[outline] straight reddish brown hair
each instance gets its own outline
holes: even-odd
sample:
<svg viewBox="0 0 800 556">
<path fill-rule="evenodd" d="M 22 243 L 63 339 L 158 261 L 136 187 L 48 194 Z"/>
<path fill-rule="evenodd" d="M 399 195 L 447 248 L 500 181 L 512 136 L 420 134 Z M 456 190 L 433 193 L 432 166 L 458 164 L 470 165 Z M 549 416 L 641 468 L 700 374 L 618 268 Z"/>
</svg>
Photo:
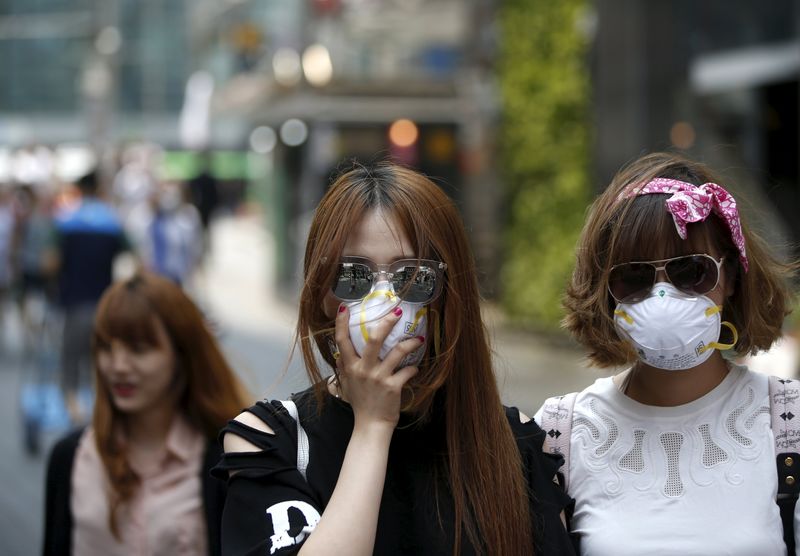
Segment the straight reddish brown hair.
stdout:
<svg viewBox="0 0 800 556">
<path fill-rule="evenodd" d="M 109 525 L 114 535 L 118 535 L 116 516 L 121 505 L 130 500 L 139 484 L 139 478 L 129 464 L 125 440 L 125 415 L 114 406 L 110 390 L 97 365 L 97 355 L 100 348 L 115 339 L 129 346 L 157 344 L 156 321 L 163 325 L 175 353 L 179 380 L 175 382 L 182 388 L 177 410 L 209 440 L 214 440 L 221 428 L 251 402 L 250 397 L 228 364 L 199 309 L 179 287 L 167 279 L 148 273 L 141 273 L 128 280 L 112 285 L 101 298 L 96 315 L 93 345 L 94 371 L 96 394 L 92 421 L 98 450 L 111 486 Z"/>
<path fill-rule="evenodd" d="M 316 386 L 320 404 L 324 403 L 324 381 L 314 351 L 314 345 L 333 371 L 335 364 L 326 342 L 334 323 L 323 311 L 323 300 L 330 291 L 337 265 L 348 236 L 369 210 L 378 209 L 394 218 L 406 233 L 418 257 L 438 260 L 447 264 L 444 288 L 433 309 L 439 313 L 441 348 L 436 354 L 432 345 L 419 367 L 419 372 L 409 383 L 411 401 L 403 409 L 424 419 L 431 416 L 434 397 L 442 401 L 446 432 L 447 478 L 455 505 L 455 554 L 460 553 L 462 532 L 484 554 L 514 556 L 533 553 L 532 532 L 527 487 L 519 451 L 502 405 L 495 380 L 486 332 L 481 318 L 475 268 L 462 221 L 454 204 L 441 189 L 424 176 L 398 165 L 384 163 L 370 168 L 358 166 L 340 176 L 321 200 L 310 228 L 304 259 L 304 286 L 301 294 L 297 336 L 310 380 Z"/>
<path fill-rule="evenodd" d="M 625 198 L 624 193 L 657 177 L 676 179 L 699 186 L 711 182 L 726 187 L 706 166 L 671 153 L 654 153 L 642 157 L 621 170 L 591 206 L 578 244 L 575 268 L 564 298 L 566 313 L 564 325 L 576 339 L 588 348 L 590 361 L 601 367 L 627 365 L 636 361 L 636 355 L 627 343 L 617 335 L 613 320 L 614 301 L 607 289 L 608 274 L 612 266 L 623 262 L 657 260 L 686 254 L 703 253 L 725 258 L 725 276 L 734 286 L 732 295 L 724 301 L 722 317 L 735 325 L 740 335 L 734 350 L 741 355 L 769 348 L 781 335 L 782 322 L 790 310 L 789 278 L 797 271 L 797 265 L 779 262 L 762 239 L 750 229 L 739 210 L 750 270 L 744 272 L 726 224 L 713 213 L 705 221 L 688 224 L 685 241 L 678 236 L 672 216 L 666 209 L 667 194 L 652 194 Z"/>
</svg>

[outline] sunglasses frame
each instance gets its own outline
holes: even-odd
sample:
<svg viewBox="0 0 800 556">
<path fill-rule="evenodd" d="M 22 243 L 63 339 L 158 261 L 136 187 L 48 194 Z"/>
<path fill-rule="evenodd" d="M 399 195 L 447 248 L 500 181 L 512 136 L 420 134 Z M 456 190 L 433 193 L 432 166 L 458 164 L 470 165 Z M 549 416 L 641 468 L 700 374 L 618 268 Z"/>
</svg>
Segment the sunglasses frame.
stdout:
<svg viewBox="0 0 800 556">
<path fill-rule="evenodd" d="M 416 268 L 424 266 L 434 270 L 435 274 L 434 290 L 430 298 L 422 304 L 428 305 L 436 300 L 441 293 L 443 286 L 444 273 L 447 268 L 447 264 L 443 262 L 429 259 L 413 258 L 399 259 L 387 264 L 379 264 L 366 257 L 352 256 L 343 256 L 338 260 L 337 267 L 350 266 L 357 264 L 367 267 L 371 273 L 371 278 L 373 285 L 379 276 L 384 275 L 391 282 L 395 273 L 404 267 L 412 266 Z M 368 295 L 369 290 L 362 297 L 354 299 L 344 298 L 336 295 L 335 287 L 339 279 L 340 271 L 337 271 L 331 289 L 332 294 L 342 302 L 353 302 L 361 300 Z M 403 299 L 403 291 L 396 291 L 397 296 Z"/>
<path fill-rule="evenodd" d="M 608 277 L 606 281 L 608 290 L 613 299 L 620 303 L 635 303 L 641 301 L 647 295 L 639 296 L 632 294 L 622 299 L 617 298 L 614 294 L 611 287 L 611 273 L 617 268 L 632 264 L 649 265 L 655 269 L 653 277 L 653 282 L 648 290 L 656 283 L 659 271 L 663 271 L 667 279 L 675 288 L 684 293 L 697 296 L 702 295 L 714 290 L 719 284 L 721 273 L 721 268 L 725 260 L 725 255 L 718 260 L 706 253 L 697 253 L 678 256 L 669 258 L 650 261 L 632 261 L 613 265 L 608 272 Z M 673 283 L 666 269 L 668 262 L 691 257 L 703 257 L 711 260 L 716 265 L 717 273 L 716 280 L 713 286 L 704 292 L 690 292 L 680 288 Z"/>
</svg>

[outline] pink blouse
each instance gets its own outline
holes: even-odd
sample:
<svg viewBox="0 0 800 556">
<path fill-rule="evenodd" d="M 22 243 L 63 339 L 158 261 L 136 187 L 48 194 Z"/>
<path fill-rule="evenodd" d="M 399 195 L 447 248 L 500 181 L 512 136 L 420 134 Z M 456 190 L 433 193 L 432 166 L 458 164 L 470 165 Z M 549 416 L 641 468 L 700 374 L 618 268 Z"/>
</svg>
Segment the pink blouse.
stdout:
<svg viewBox="0 0 800 556">
<path fill-rule="evenodd" d="M 130 501 L 118 510 L 118 524 L 121 542 L 114 537 L 109 528 L 108 478 L 96 447 L 94 431 L 90 426 L 82 436 L 76 453 L 72 477 L 71 508 L 74 523 L 72 553 L 77 556 L 92 555 L 117 556 L 155 556 L 208 555 L 207 538 L 200 473 L 206 439 L 179 416 L 173 422 L 167 436 L 165 457 L 160 461 L 154 461 L 143 467 L 134 469 L 141 479 L 140 486 Z"/>
</svg>

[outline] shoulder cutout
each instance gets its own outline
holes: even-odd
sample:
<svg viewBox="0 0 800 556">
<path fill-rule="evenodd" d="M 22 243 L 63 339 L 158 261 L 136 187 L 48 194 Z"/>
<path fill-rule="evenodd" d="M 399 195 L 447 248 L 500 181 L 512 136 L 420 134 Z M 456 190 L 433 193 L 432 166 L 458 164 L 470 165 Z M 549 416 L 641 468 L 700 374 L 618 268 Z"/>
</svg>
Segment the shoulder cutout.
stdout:
<svg viewBox="0 0 800 556">
<path fill-rule="evenodd" d="M 532 419 L 531 418 L 521 411 L 519 411 L 519 416 L 521 424 L 522 423 L 526 423 L 530 421 Z"/>
<path fill-rule="evenodd" d="M 259 452 L 261 449 L 233 432 L 227 432 L 224 436 L 223 443 L 225 453 L 240 452 Z M 237 416 L 235 420 L 254 429 L 265 432 L 269 434 L 274 434 L 274 430 L 267 424 L 259 418 L 248 411 L 244 411 Z"/>
</svg>

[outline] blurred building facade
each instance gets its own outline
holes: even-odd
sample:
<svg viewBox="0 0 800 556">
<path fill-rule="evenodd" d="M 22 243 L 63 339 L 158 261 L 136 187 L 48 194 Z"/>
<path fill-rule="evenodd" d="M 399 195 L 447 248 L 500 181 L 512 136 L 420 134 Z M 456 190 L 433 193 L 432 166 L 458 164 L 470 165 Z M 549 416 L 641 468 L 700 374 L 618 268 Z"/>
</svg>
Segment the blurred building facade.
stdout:
<svg viewBox="0 0 800 556">
<path fill-rule="evenodd" d="M 591 64 L 593 70 L 595 133 L 594 159 L 598 184 L 608 183 L 616 168 L 647 150 L 677 149 L 706 162 L 731 180 L 767 227 L 763 232 L 777 242 L 800 242 L 800 129 L 800 2 L 796 0 L 753 2 L 746 0 L 713 0 L 701 2 L 682 0 L 639 2 L 632 0 L 596 0 L 597 30 Z"/>
<path fill-rule="evenodd" d="M 202 66 L 211 72 L 215 86 L 211 126 L 217 143 L 239 145 L 245 140 L 257 155 L 276 238 L 283 251 L 279 276 L 289 283 L 297 273 L 302 239 L 311 214 L 330 180 L 348 159 L 366 162 L 389 157 L 411 165 L 436 178 L 460 206 L 469 225 L 478 263 L 487 268 L 497 263 L 499 238 L 497 215 L 501 197 L 490 160 L 498 108 L 491 72 L 495 38 L 492 34 L 493 1 L 489 0 L 316 0 L 304 2 L 243 1 L 224 4 L 210 1 L 193 3 L 194 21 L 201 22 L 191 30 Z"/>
<path fill-rule="evenodd" d="M 126 140 L 154 141 L 168 150 L 222 150 L 246 155 L 247 174 L 270 212 L 269 221 L 279 245 L 279 281 L 293 283 L 307 218 L 342 159 L 366 161 L 392 156 L 437 178 L 466 213 L 479 259 L 488 267 L 497 258 L 499 193 L 491 167 L 492 135 L 498 108 L 491 77 L 494 40 L 492 33 L 493 0 L 310 0 L 299 2 L 270 0 L 7 0 L 0 9 L 0 60 L 15 79 L 0 94 L 0 145 L 12 148 L 35 142 L 58 143 L 87 140 L 98 152 Z"/>
<path fill-rule="evenodd" d="M 492 294 L 502 251 L 502 190 L 497 172 L 494 132 L 501 108 L 493 77 L 497 45 L 495 13 L 500 0 L 6 0 L 0 6 L 0 63 L 10 77 L 0 89 L 0 148 L 16 148 L 36 141 L 50 144 L 85 141 L 100 150 L 123 141 L 142 138 L 176 151 L 214 150 L 237 154 L 230 175 L 247 175 L 254 197 L 263 201 L 277 246 L 279 283 L 295 284 L 305 227 L 332 174 L 343 159 L 372 160 L 390 155 L 437 178 L 463 210 L 488 295 Z M 599 188 L 620 165 L 646 151 L 675 147 L 726 171 L 746 192 L 756 209 L 771 214 L 769 235 L 800 241 L 800 171 L 799 121 L 800 0 L 775 0 L 759 3 L 742 0 L 594 0 L 590 25 L 593 41 L 587 65 L 592 71 L 594 118 L 594 177 Z"/>
<path fill-rule="evenodd" d="M 0 64 L 9 78 L 0 92 L 0 144 L 14 146 L 32 142 L 56 143 L 88 141 L 98 145 L 126 138 L 149 139 L 166 144 L 175 143 L 178 116 L 183 100 L 187 72 L 192 60 L 184 22 L 186 2 L 164 0 L 5 0 L 0 8 Z"/>
</svg>

